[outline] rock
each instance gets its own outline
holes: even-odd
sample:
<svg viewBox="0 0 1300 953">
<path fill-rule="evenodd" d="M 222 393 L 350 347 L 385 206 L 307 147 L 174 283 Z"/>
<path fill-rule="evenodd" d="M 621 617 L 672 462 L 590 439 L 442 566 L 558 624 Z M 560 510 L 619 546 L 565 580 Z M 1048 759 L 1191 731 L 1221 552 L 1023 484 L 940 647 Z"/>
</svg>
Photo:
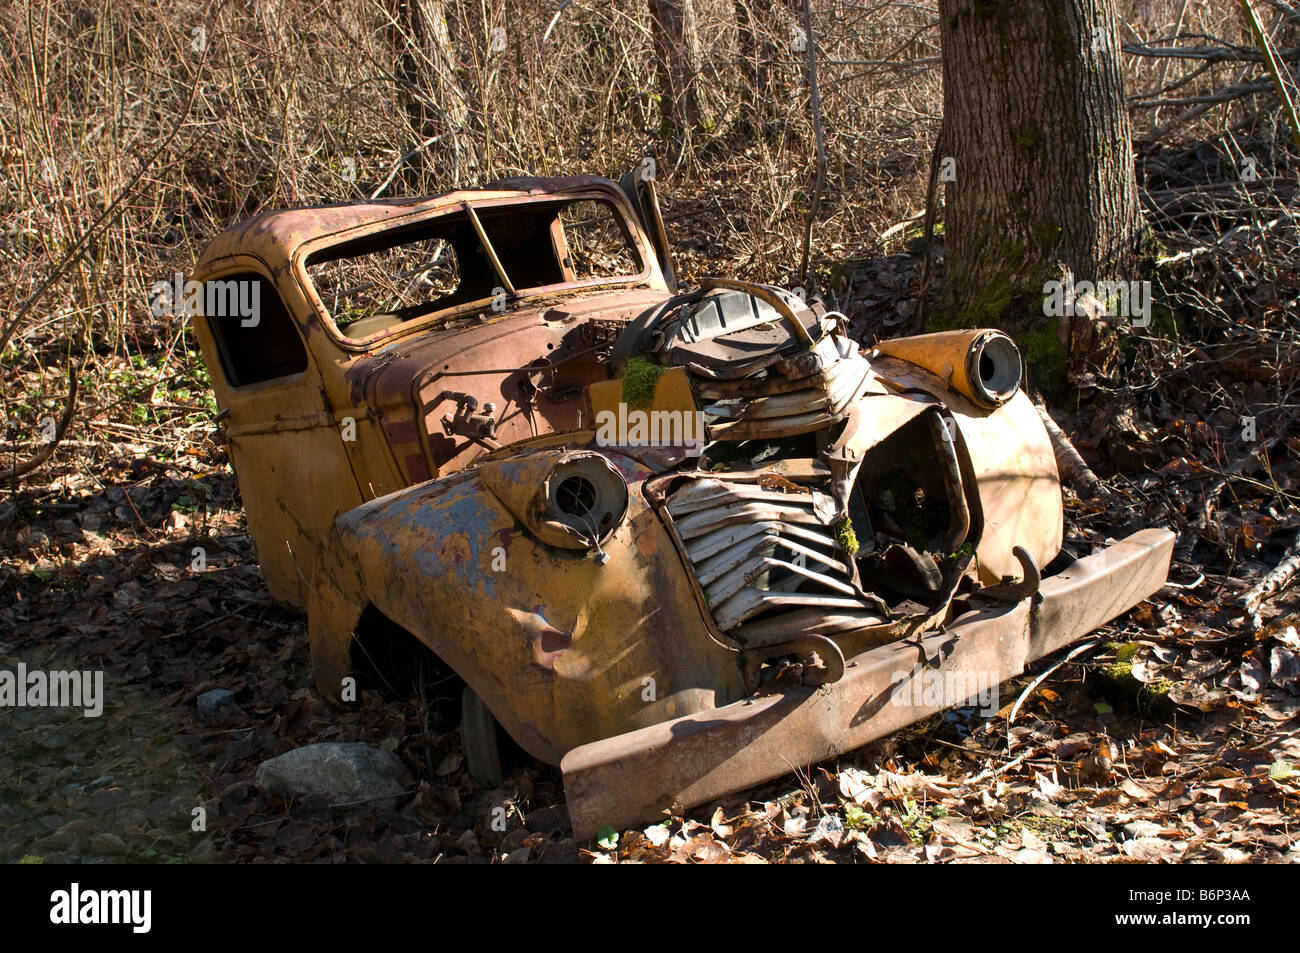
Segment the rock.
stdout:
<svg viewBox="0 0 1300 953">
<path fill-rule="evenodd" d="M 396 797 L 406 793 L 397 778 L 405 766 L 395 754 L 361 743 L 327 742 L 312 744 L 292 750 L 262 763 L 256 772 L 256 785 L 265 792 L 282 796 L 329 794 L 338 802 L 370 801 Z"/>
<path fill-rule="evenodd" d="M 481 849 L 478 838 L 471 829 L 467 829 L 462 832 L 460 837 L 456 842 L 457 847 L 471 856 L 481 854 Z"/>
<path fill-rule="evenodd" d="M 127 850 L 125 843 L 117 834 L 105 832 L 93 835 L 89 840 L 87 846 L 90 852 L 95 854 L 119 856 L 125 854 Z"/>
<path fill-rule="evenodd" d="M 237 713 L 239 709 L 234 700 L 235 692 L 225 689 L 213 689 L 198 696 L 196 702 L 200 718 L 206 721 L 210 721 Z"/>
<path fill-rule="evenodd" d="M 543 864 L 576 864 L 580 863 L 576 842 L 571 838 L 566 838 L 556 842 L 549 842 L 541 846 L 539 862 Z"/>
<path fill-rule="evenodd" d="M 526 814 L 525 827 L 528 831 L 547 834 L 567 828 L 569 824 L 569 819 L 565 805 L 561 804 L 536 809 Z"/>
</svg>

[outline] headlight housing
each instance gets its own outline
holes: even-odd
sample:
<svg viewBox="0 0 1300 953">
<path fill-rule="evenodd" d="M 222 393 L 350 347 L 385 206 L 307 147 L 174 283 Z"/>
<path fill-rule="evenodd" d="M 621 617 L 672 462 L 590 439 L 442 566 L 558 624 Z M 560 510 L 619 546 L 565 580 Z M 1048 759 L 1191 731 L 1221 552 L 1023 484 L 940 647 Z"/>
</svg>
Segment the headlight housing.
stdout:
<svg viewBox="0 0 1300 953">
<path fill-rule="evenodd" d="M 949 387 L 985 409 L 992 409 L 1002 406 L 1014 396 L 1020 386 L 1023 370 L 1021 355 L 1013 340 L 1003 332 L 992 328 L 940 332 L 886 340 L 874 345 L 879 353 L 907 361 L 936 375 Z"/>
<path fill-rule="evenodd" d="M 621 523 L 627 512 L 629 496 L 625 479 L 603 454 L 584 450 L 550 450 L 527 455 L 521 458 L 507 458 L 483 464 L 481 476 L 484 482 L 525 525 L 531 534 L 548 545 L 573 550 L 596 550 Z"/>
<path fill-rule="evenodd" d="M 1010 337 L 1000 331 L 990 330 L 982 333 L 972 341 L 968 358 L 967 378 L 976 401 L 986 407 L 1001 406 L 1013 396 L 1019 387 L 1022 375 L 1022 363 L 1019 351 Z"/>
<path fill-rule="evenodd" d="M 595 542 L 603 542 L 622 521 L 628 506 L 628 490 L 623 478 L 604 456 L 596 453 L 574 452 L 558 462 L 546 480 L 544 492 L 547 503 L 544 512 L 539 515 L 548 528 L 561 528 L 574 536 L 580 545 L 572 548 L 589 548 Z"/>
</svg>

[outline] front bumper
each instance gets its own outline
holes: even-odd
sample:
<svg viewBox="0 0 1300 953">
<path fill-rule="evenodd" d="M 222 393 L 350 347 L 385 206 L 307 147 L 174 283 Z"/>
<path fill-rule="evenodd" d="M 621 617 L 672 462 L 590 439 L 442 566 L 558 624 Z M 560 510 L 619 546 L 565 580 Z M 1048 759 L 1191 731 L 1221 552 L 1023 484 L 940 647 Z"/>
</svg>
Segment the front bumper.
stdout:
<svg viewBox="0 0 1300 953">
<path fill-rule="evenodd" d="M 592 838 L 604 824 L 620 829 L 661 818 L 665 808 L 682 811 L 849 751 L 962 701 L 910 688 L 908 680 L 938 671 L 953 684 L 998 684 L 1021 673 L 1028 664 L 1078 639 L 1152 595 L 1165 584 L 1175 536 L 1166 530 L 1142 530 L 1044 580 L 1039 593 L 1010 607 L 969 612 L 942 631 L 872 649 L 849 660 L 844 677 L 834 684 L 745 699 L 716 709 L 678 718 L 577 747 L 564 756 L 561 767 L 575 838 Z"/>
</svg>

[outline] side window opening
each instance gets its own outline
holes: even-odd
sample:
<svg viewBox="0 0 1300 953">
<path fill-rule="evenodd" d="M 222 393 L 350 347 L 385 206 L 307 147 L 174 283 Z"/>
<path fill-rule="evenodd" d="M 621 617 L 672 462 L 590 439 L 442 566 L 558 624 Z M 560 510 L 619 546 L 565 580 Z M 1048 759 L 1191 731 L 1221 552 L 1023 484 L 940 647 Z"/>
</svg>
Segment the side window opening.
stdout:
<svg viewBox="0 0 1300 953">
<path fill-rule="evenodd" d="M 215 340 L 222 367 L 231 386 L 242 387 L 299 374 L 307 370 L 307 353 L 300 334 L 272 282 L 255 272 L 243 272 L 203 282 L 203 297 L 197 310 L 204 315 Z"/>
</svg>

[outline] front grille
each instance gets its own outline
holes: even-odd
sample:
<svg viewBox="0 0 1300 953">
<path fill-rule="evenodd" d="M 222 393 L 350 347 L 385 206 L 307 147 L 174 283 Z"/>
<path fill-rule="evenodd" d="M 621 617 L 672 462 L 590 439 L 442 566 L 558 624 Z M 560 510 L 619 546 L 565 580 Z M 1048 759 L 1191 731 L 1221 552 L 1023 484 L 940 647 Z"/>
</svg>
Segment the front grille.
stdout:
<svg viewBox="0 0 1300 953">
<path fill-rule="evenodd" d="M 860 590 L 847 556 L 836 548 L 832 498 L 808 486 L 797 492 L 720 479 L 700 477 L 671 492 L 664 504 L 718 629 L 736 636 L 747 623 L 761 623 L 765 631 L 805 622 L 807 609 L 816 609 L 824 624 L 840 620 L 846 627 L 859 628 L 885 621 L 888 612 L 878 598 Z"/>
</svg>

